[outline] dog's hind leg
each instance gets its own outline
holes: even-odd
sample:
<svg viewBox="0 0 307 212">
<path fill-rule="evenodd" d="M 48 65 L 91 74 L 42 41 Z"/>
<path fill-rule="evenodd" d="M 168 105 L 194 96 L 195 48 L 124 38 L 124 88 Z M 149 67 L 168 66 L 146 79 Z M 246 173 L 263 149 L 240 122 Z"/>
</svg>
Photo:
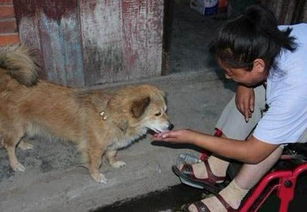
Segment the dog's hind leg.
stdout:
<svg viewBox="0 0 307 212">
<path fill-rule="evenodd" d="M 28 150 L 33 149 L 33 145 L 27 142 L 23 139 L 19 142 L 18 147 L 23 150 Z"/>
<path fill-rule="evenodd" d="M 16 156 L 16 151 L 15 153 L 16 147 L 16 146 L 19 141 L 22 137 L 23 136 L 4 136 L 3 139 L 4 146 L 7 151 L 10 165 L 13 170 L 16 171 L 20 171 L 24 172 L 25 171 L 25 167 L 19 162 Z"/>
<path fill-rule="evenodd" d="M 126 166 L 126 163 L 123 161 L 118 161 L 116 158 L 117 151 L 115 150 L 110 150 L 106 152 L 106 156 L 111 166 L 115 168 L 120 168 Z"/>
</svg>

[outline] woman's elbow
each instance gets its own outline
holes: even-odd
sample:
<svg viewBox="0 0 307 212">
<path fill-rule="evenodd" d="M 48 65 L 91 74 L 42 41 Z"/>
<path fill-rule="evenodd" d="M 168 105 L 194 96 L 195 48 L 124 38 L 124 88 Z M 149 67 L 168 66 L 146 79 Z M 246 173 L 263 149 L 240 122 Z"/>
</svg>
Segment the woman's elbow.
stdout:
<svg viewBox="0 0 307 212">
<path fill-rule="evenodd" d="M 267 144 L 267 143 L 257 140 L 253 139 L 247 141 L 241 150 L 242 155 L 244 155 L 245 162 L 248 163 L 253 164 L 257 164 L 261 162 L 267 158 L 278 146 L 276 145 Z"/>
</svg>

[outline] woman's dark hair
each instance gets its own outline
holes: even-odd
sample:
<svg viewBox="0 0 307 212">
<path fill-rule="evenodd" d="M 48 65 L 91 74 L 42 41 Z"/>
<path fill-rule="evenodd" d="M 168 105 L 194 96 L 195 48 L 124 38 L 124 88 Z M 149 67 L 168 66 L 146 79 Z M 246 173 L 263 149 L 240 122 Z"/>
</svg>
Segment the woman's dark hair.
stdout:
<svg viewBox="0 0 307 212">
<path fill-rule="evenodd" d="M 246 9 L 244 13 L 236 18 L 227 22 L 226 24 L 222 26 L 218 33 L 217 38 L 213 42 L 210 49 L 220 61 L 224 64 L 232 68 L 245 68 L 251 70 L 254 61 L 257 57 L 263 59 L 269 68 L 276 65 L 274 62 L 275 57 L 279 54 L 282 48 L 292 51 L 294 51 L 296 47 L 295 38 L 290 36 L 291 28 L 288 28 L 284 31 L 279 31 L 277 21 L 273 13 L 268 9 L 260 5 L 252 5 Z"/>
</svg>

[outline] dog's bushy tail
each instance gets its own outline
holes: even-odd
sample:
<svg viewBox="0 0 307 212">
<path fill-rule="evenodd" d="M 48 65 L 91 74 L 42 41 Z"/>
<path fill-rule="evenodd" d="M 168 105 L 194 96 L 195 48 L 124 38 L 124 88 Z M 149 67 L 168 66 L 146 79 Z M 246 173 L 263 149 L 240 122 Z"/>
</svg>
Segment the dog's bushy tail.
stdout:
<svg viewBox="0 0 307 212">
<path fill-rule="evenodd" d="M 21 44 L 14 44 L 16 45 L 11 45 L 5 46 L 0 48 L 0 71 L 4 71 L 19 82 L 20 83 L 27 86 L 31 86 L 36 84 L 38 80 L 38 66 L 35 58 L 33 52 L 30 51 L 25 45 Z"/>
</svg>

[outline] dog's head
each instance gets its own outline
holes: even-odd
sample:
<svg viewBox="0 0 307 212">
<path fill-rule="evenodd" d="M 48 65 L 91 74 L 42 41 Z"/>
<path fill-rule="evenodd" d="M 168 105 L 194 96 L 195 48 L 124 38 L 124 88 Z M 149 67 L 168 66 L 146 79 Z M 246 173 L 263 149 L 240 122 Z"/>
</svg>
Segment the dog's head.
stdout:
<svg viewBox="0 0 307 212">
<path fill-rule="evenodd" d="M 122 118 L 125 117 L 126 121 L 127 121 L 126 126 L 122 126 L 125 128 L 129 128 L 130 127 L 138 129 L 142 131 L 146 129 L 151 130 L 157 133 L 166 131 L 170 130 L 173 126 L 170 122 L 166 113 L 167 107 L 165 97 L 165 93 L 161 90 L 154 86 L 148 85 L 141 85 L 128 87 L 122 89 L 116 94 L 116 98 L 110 101 L 110 106 L 113 108 L 119 108 Z"/>
</svg>

